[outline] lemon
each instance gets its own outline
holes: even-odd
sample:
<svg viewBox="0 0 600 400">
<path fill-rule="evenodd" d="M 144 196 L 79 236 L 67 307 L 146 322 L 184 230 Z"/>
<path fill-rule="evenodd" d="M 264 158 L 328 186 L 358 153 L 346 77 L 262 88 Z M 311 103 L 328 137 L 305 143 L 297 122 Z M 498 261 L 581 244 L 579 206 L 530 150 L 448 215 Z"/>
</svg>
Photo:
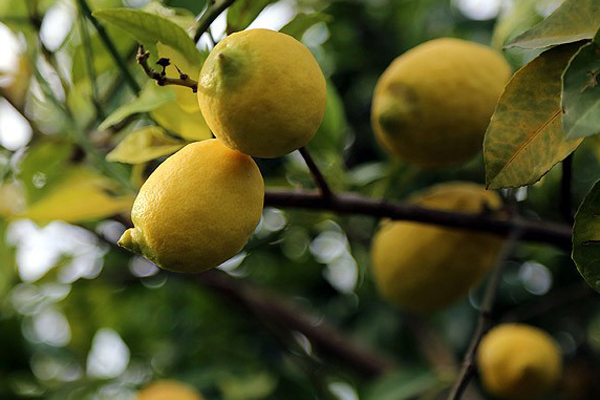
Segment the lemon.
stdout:
<svg viewBox="0 0 600 400">
<path fill-rule="evenodd" d="M 397 57 L 381 76 L 376 86 L 373 98 L 371 118 L 373 130 L 384 148 L 401 159 L 424 168 L 437 168 L 467 161 L 481 150 L 484 135 L 497 102 L 510 75 L 510 67 L 501 55 L 487 46 L 451 38 L 441 38 L 424 43 Z"/>
<path fill-rule="evenodd" d="M 496 396 L 508 399 L 533 399 L 543 394 L 552 388 L 557 382 L 561 374 L 562 364 L 560 350 L 557 344 L 549 334 L 537 328 L 522 324 L 502 324 L 492 330 L 484 336 L 480 344 L 477 355 L 477 362 L 483 384 L 487 391 Z"/>
<path fill-rule="evenodd" d="M 203 397 L 191 386 L 175 380 L 160 380 L 152 383 L 147 386 L 138 393 L 135 400 L 203 400 Z"/>
<path fill-rule="evenodd" d="M 141 188 L 133 204 L 132 213 L 133 228 L 126 231 L 119 241 L 119 245 L 144 256 L 164 269 L 179 272 L 200 272 L 216 266 L 233 256 L 240 250 L 251 236 L 261 217 L 264 195 L 264 184 L 259 169 L 251 157 L 230 149 L 214 138 L 205 141 L 189 144 L 163 162 L 151 175 Z"/>
<path fill-rule="evenodd" d="M 255 157 L 271 158 L 281 156 L 301 147 L 308 143 L 317 131 L 324 115 L 326 100 L 326 83 L 320 67 L 308 49 L 294 38 L 285 34 L 265 29 L 253 29 L 232 34 L 218 43 L 209 55 L 200 72 L 198 88 L 198 103 L 208 125 L 216 137 L 232 148 Z"/>
<path fill-rule="evenodd" d="M 436 311 L 465 296 L 471 287 L 478 283 L 490 266 L 494 263 L 502 243 L 501 239 L 490 234 L 434 226 L 420 223 L 397 221 L 385 221 L 374 237 L 371 250 L 372 267 L 375 281 L 381 295 L 391 303 L 405 310 L 420 313 L 428 313 Z M 501 206 L 501 199 L 495 192 L 487 191 L 482 185 L 464 182 L 452 182 L 434 186 L 421 195 L 410 199 L 414 204 L 435 209 L 477 214 L 490 210 L 498 210 Z"/>
</svg>

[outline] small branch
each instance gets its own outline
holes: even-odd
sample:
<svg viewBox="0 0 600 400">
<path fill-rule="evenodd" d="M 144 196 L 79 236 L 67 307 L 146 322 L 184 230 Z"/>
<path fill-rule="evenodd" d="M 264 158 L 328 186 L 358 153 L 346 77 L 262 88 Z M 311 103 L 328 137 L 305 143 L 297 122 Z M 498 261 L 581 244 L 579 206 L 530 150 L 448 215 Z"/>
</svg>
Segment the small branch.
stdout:
<svg viewBox="0 0 600 400">
<path fill-rule="evenodd" d="M 125 79 L 126 82 L 137 96 L 140 92 L 142 90 L 129 70 L 125 62 L 119 53 L 111 39 L 108 35 L 105 29 L 93 15 L 86 1 L 87 0 L 77 0 L 86 18 L 90 20 L 98 33 L 100 38 L 111 55 L 114 61 L 120 70 Z"/>
<path fill-rule="evenodd" d="M 231 299 L 242 304 L 260 315 L 268 317 L 291 330 L 298 331 L 307 337 L 317 349 L 347 363 L 367 376 L 377 376 L 398 367 L 397 363 L 383 355 L 375 353 L 349 339 L 335 327 L 292 304 L 286 299 L 263 291 L 249 283 L 230 277 L 219 271 L 210 271 L 192 276 L 206 286 L 225 295 Z M 171 274 L 171 276 L 189 279 L 190 275 Z"/>
<path fill-rule="evenodd" d="M 508 259 L 513 253 L 522 235 L 522 231 L 519 228 L 512 232 L 504 245 L 496 264 L 492 272 L 484 294 L 484 298 L 481 305 L 476 329 L 473 335 L 467 351 L 464 357 L 463 365 L 458 378 L 449 395 L 447 400 L 458 400 L 462 395 L 475 371 L 475 356 L 483 335 L 488 331 L 491 325 L 491 313 L 506 264 Z"/>
<path fill-rule="evenodd" d="M 234 0 L 223 0 L 219 1 L 213 0 L 209 0 L 209 5 L 206 10 L 198 21 L 198 25 L 194 37 L 194 42 L 198 42 L 200 38 L 207 30 L 215 19 L 224 11 L 236 1 Z"/>
<path fill-rule="evenodd" d="M 572 224 L 574 221 L 572 210 L 572 189 L 573 167 L 573 154 L 571 154 L 563 160 L 562 165 L 562 174 L 559 205 L 560 211 L 563 216 L 568 223 Z"/>
<path fill-rule="evenodd" d="M 567 251 L 571 249 L 571 239 L 572 229 L 569 225 L 524 220 L 520 219 L 498 219 L 485 215 L 466 214 L 420 207 L 413 205 L 390 202 L 383 200 L 372 199 L 351 193 L 337 193 L 333 198 L 326 200 L 318 192 L 303 190 L 268 190 L 265 194 L 265 205 L 277 207 L 309 209 L 334 212 L 340 214 L 353 214 L 368 215 L 373 217 L 427 223 L 443 226 L 493 233 L 499 235 L 507 236 L 516 229 L 522 231 L 522 240 L 540 242 L 554 245 Z"/>
<path fill-rule="evenodd" d="M 320 190 L 323 199 L 331 199 L 334 195 L 327 183 L 325 178 L 316 164 L 314 160 L 306 147 L 300 147 L 299 151 L 308 167 L 317 185 Z"/>
<path fill-rule="evenodd" d="M 79 8 L 78 19 L 83 45 L 85 56 L 86 69 L 91 83 L 91 99 L 96 109 L 96 113 L 104 120 L 105 115 L 104 111 L 98 99 L 97 77 L 96 76 L 94 64 L 94 56 L 93 52 L 86 19 L 81 6 Z"/>
<path fill-rule="evenodd" d="M 149 52 L 144 50 L 144 47 L 140 45 L 137 53 L 136 60 L 142 67 L 148 77 L 156 81 L 159 86 L 174 85 L 189 87 L 194 93 L 197 92 L 198 82 L 190 78 L 188 75 L 181 73 L 179 78 L 168 78 L 165 72 L 157 72 L 148 65 Z M 163 68 L 166 68 L 168 61 L 167 59 L 162 59 L 158 61 L 165 61 Z"/>
</svg>

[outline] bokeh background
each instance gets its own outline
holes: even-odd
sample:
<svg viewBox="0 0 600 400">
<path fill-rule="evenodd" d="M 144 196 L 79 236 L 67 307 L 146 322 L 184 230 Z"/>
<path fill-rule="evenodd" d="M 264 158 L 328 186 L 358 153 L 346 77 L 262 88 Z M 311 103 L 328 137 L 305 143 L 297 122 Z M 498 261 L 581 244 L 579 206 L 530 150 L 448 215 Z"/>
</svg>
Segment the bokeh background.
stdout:
<svg viewBox="0 0 600 400">
<path fill-rule="evenodd" d="M 307 399 L 370 400 L 435 399 L 452 383 L 454 373 L 474 329 L 482 292 L 479 288 L 454 306 L 425 319 L 402 313 L 380 299 L 369 273 L 369 244 L 378 221 L 368 217 L 266 207 L 261 223 L 244 251 L 218 268 L 225 275 L 203 279 L 162 273 L 151 263 L 114 245 L 128 223 L 126 185 L 138 185 L 162 159 L 131 165 L 107 162 L 104 157 L 126 134 L 151 123 L 142 115 L 115 130 L 98 130 L 99 121 L 133 98 L 92 25 L 85 20 L 74 0 L 0 0 L 0 365 L 0 399 L 130 399 L 138 388 L 158 378 L 175 378 L 194 385 L 209 400 Z M 279 30 L 302 13 L 313 17 L 301 38 L 318 60 L 328 80 L 328 103 L 325 121 L 309 148 L 335 190 L 353 191 L 376 198 L 402 201 L 413 193 L 438 182 L 454 180 L 485 181 L 481 155 L 466 165 L 442 171 L 423 171 L 389 158 L 376 144 L 369 123 L 371 96 L 378 77 L 394 58 L 413 46 L 436 37 L 453 36 L 502 48 L 502 43 L 549 15 L 561 1 L 534 0 L 271 0 L 250 26 Z M 543 327 L 559 341 L 567 364 L 562 383 L 547 399 L 597 399 L 600 394 L 600 301 L 583 282 L 566 252 L 548 245 L 521 243 L 504 274 L 494 314 L 495 320 L 517 320 Z M 514 192 L 521 211 L 527 218 L 563 222 L 558 205 L 560 166 L 533 187 Z M 280 159 L 258 162 L 268 187 L 307 188 L 314 186 L 300 155 L 294 153 Z M 574 160 L 574 202 L 579 203 L 600 172 L 598 143 L 592 138 L 577 151 Z M 346 337 L 337 350 L 322 348 L 290 321 L 295 316 L 317 330 L 334 326 Z M 134 61 L 135 40 L 109 29 L 140 85 L 148 80 Z M 205 0 L 163 0 L 161 6 L 178 9 L 174 15 L 189 19 L 203 12 Z M 395 365 L 383 374 L 341 354 L 358 346 L 380 363 Z M 150 7 L 145 0 L 88 0 L 93 10 L 119 6 Z M 531 51 L 512 50 L 504 54 L 516 70 L 537 54 Z M 220 38 L 226 30 L 226 12 L 212 24 L 212 36 Z M 485 398 L 476 379 L 466 398 Z M 275 313 L 272 306 L 283 304 L 289 315 Z M 207 49 L 211 43 L 204 35 L 198 48 Z"/>
</svg>

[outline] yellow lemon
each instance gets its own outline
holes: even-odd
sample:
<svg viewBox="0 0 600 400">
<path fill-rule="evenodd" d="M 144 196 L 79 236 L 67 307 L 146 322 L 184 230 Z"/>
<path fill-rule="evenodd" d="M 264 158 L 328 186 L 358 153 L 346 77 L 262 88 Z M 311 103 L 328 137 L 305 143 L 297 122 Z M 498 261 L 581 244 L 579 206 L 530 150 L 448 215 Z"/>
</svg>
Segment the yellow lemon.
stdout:
<svg viewBox="0 0 600 400">
<path fill-rule="evenodd" d="M 494 235 L 457 229 L 445 228 L 419 223 L 399 221 L 385 221 L 374 237 L 371 250 L 372 265 L 375 282 L 382 296 L 390 302 L 405 310 L 420 313 L 430 313 L 438 310 L 465 296 L 471 287 L 478 283 L 490 266 L 494 263 L 502 243 L 501 239 Z M 438 185 L 430 188 L 420 196 L 412 198 L 412 202 L 417 205 L 435 209 L 477 214 L 499 209 L 502 203 L 501 199 L 495 192 L 487 191 L 484 186 L 473 183 L 453 182 Z"/>
<path fill-rule="evenodd" d="M 207 123 L 215 135 L 231 148 L 256 157 L 271 158 L 281 156 L 301 147 L 310 141 L 316 132 L 323 118 L 326 101 L 326 83 L 320 67 L 308 49 L 294 38 L 285 34 L 265 29 L 253 29 L 232 34 L 219 42 L 211 52 L 200 72 L 198 88 L 198 103 Z"/>
<path fill-rule="evenodd" d="M 522 324 L 502 324 L 492 330 L 483 337 L 477 353 L 477 362 L 483 384 L 487 391 L 496 396 L 508 399 L 533 399 L 543 394 L 555 386 L 561 374 L 562 366 L 560 350 L 557 344 L 549 334 L 537 328 Z"/>
<path fill-rule="evenodd" d="M 442 38 L 423 43 L 396 58 L 379 79 L 373 97 L 371 120 L 373 129 L 384 148 L 401 159 L 424 168 L 436 168 L 467 161 L 481 149 L 484 135 L 497 102 L 510 75 L 510 67 L 500 54 L 486 46 L 458 39 Z"/>
<path fill-rule="evenodd" d="M 191 386 L 175 380 L 159 380 L 150 384 L 140 391 L 139 391 L 135 400 L 203 400 L 203 397 Z"/>
<path fill-rule="evenodd" d="M 264 183 L 258 167 L 251 157 L 228 148 L 215 138 L 188 145 L 164 161 L 151 175 L 141 188 L 133 204 L 132 217 L 134 228 L 126 230 L 118 244 L 134 252 L 140 253 L 164 269 L 179 272 L 200 272 L 216 266 L 233 256 L 242 248 L 252 234 L 260 219 L 264 201 Z"/>
</svg>

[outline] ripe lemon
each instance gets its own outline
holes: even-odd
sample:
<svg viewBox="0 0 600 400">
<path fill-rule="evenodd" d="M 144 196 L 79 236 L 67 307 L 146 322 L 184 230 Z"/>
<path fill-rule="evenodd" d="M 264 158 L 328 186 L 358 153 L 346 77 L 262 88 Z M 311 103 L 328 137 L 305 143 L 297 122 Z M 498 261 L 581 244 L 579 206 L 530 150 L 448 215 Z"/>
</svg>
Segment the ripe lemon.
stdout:
<svg viewBox="0 0 600 400">
<path fill-rule="evenodd" d="M 167 159 L 155 170 L 141 188 L 133 204 L 132 217 L 134 228 L 127 230 L 120 239 L 119 245 L 144 256 L 164 269 L 179 272 L 200 272 L 216 266 L 233 256 L 242 248 L 252 234 L 260 219 L 264 201 L 264 184 L 259 169 L 251 157 L 230 149 L 215 139 L 190 144 Z"/>
<path fill-rule="evenodd" d="M 557 344 L 551 336 L 540 329 L 522 324 L 502 324 L 492 330 L 483 337 L 477 353 L 477 362 L 483 384 L 487 391 L 496 396 L 508 399 L 533 399 L 543 394 L 552 388 L 557 382 L 561 374 L 562 364 L 560 350 Z"/>
<path fill-rule="evenodd" d="M 372 128 L 384 148 L 401 159 L 424 168 L 436 168 L 467 161 L 481 149 L 484 135 L 498 99 L 510 75 L 510 67 L 500 54 L 486 46 L 457 39 L 443 38 L 427 42 L 416 47 L 396 58 L 379 79 L 374 93 L 372 107 Z"/>
<path fill-rule="evenodd" d="M 490 234 L 438 227 L 420 223 L 397 221 L 388 221 L 383 223 L 373 240 L 371 251 L 372 265 L 375 282 L 382 296 L 390 302 L 405 310 L 420 313 L 429 313 L 439 310 L 466 295 L 471 287 L 478 283 L 490 266 L 494 263 L 502 243 L 501 239 Z M 434 186 L 419 196 L 411 199 L 414 204 L 425 207 L 468 213 L 482 213 L 488 210 L 498 210 L 501 206 L 501 199 L 495 192 L 487 191 L 484 186 L 473 183 L 452 182 Z"/>
<path fill-rule="evenodd" d="M 271 158 L 281 156 L 301 147 L 311 140 L 323 119 L 326 101 L 326 83 L 320 67 L 308 49 L 294 38 L 285 34 L 264 29 L 253 29 L 232 34 L 218 43 L 209 55 L 200 72 L 198 88 L 198 103 L 207 123 L 215 135 L 231 148 L 256 157 Z"/>
<path fill-rule="evenodd" d="M 150 384 L 140 391 L 139 391 L 135 400 L 203 400 L 203 397 L 191 386 L 175 380 L 159 380 Z"/>
</svg>

